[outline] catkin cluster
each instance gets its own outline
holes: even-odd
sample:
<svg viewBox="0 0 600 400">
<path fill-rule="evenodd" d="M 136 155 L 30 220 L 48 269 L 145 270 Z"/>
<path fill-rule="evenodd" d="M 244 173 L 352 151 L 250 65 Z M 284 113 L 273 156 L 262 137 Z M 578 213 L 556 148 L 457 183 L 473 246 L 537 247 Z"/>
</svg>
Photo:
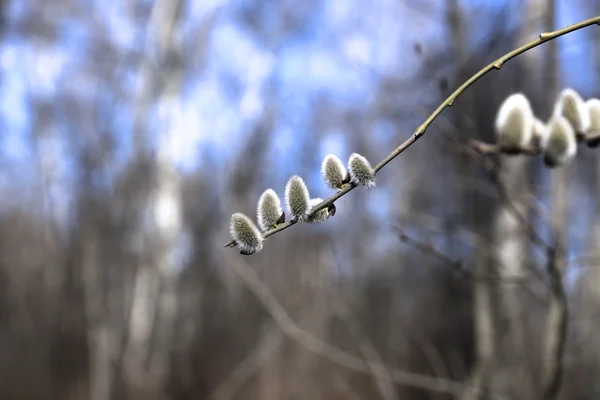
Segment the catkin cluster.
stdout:
<svg viewBox="0 0 600 400">
<path fill-rule="evenodd" d="M 512 94 L 504 100 L 497 113 L 495 124 L 498 143 L 502 152 L 508 154 L 520 154 L 526 151 L 536 151 L 541 153 L 545 164 L 552 168 L 566 164 L 574 158 L 577 152 L 577 143 L 584 141 L 590 147 L 597 147 L 600 143 L 598 137 L 600 133 L 600 99 L 590 99 L 586 101 L 573 89 L 567 88 L 560 93 L 555 103 L 552 114 L 546 123 L 534 115 L 528 99 L 521 93 Z"/>
<path fill-rule="evenodd" d="M 257 208 L 257 218 L 258 226 L 248 217 L 240 212 L 232 215 L 230 225 L 230 232 L 234 243 L 239 246 L 242 254 L 253 254 L 262 250 L 266 234 L 275 229 L 285 222 L 286 214 L 282 209 L 281 202 L 276 192 L 272 189 L 267 189 L 259 198 Z M 295 174 L 288 181 L 284 190 L 284 196 L 286 208 L 291 220 L 296 222 L 321 223 L 335 215 L 336 209 L 334 204 L 319 208 L 323 201 L 320 197 L 311 198 L 307 187 L 302 178 Z M 344 189 L 344 185 L 352 184 L 367 188 L 375 186 L 375 171 L 366 158 L 354 152 L 348 160 L 348 172 L 339 158 L 332 154 L 326 156 L 321 166 L 321 171 L 326 184 L 331 188 L 338 190 Z"/>
</svg>

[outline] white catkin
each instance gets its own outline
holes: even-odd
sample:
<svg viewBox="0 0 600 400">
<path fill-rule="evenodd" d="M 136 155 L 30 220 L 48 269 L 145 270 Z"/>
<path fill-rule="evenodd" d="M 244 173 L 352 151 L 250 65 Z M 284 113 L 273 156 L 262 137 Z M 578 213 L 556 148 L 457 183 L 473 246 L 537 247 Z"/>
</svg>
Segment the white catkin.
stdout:
<svg viewBox="0 0 600 400">
<path fill-rule="evenodd" d="M 283 212 L 280 200 L 276 193 L 273 189 L 268 189 L 259 197 L 257 208 L 257 217 L 259 226 L 264 233 L 274 228 L 280 219 Z"/>
<path fill-rule="evenodd" d="M 548 124 L 548 134 L 541 144 L 544 157 L 544 162 L 550 167 L 555 167 L 567 163 L 576 155 L 577 149 L 577 142 L 574 130 L 568 120 L 561 115 L 553 115 Z"/>
<path fill-rule="evenodd" d="M 320 223 L 324 222 L 330 217 L 328 208 L 324 208 L 316 212 L 315 214 L 308 218 L 306 222 L 313 223 Z M 319 198 L 314 198 L 310 200 L 310 204 L 311 210 L 318 205 L 323 202 L 323 199 Z"/>
<path fill-rule="evenodd" d="M 530 145 L 534 132 L 534 116 L 528 99 L 521 93 L 515 93 L 506 98 L 500 107 L 496 116 L 495 124 L 495 128 L 498 138 L 498 142 L 503 150 L 509 152 L 518 152 Z"/>
<path fill-rule="evenodd" d="M 596 98 L 592 98 L 586 102 L 586 106 L 590 121 L 590 124 L 588 130 L 588 134 L 592 135 L 596 137 L 600 135 L 600 100 Z M 591 147 L 597 147 L 600 143 L 600 139 L 594 139 L 592 140 L 588 140 L 587 144 Z"/>
<path fill-rule="evenodd" d="M 260 231 L 253 222 L 252 220 L 242 213 L 234 213 L 231 218 L 230 227 L 230 234 L 244 254 L 252 254 L 260 251 L 263 247 L 263 243 L 264 239 Z"/>
<path fill-rule="evenodd" d="M 346 176 L 346 170 L 343 163 L 338 157 L 333 154 L 328 154 L 324 159 L 321 168 L 321 172 L 323 176 L 326 183 L 330 188 L 336 189 L 340 189 Z"/>
<path fill-rule="evenodd" d="M 588 115 L 589 115 L 590 123 L 588 130 L 589 132 L 600 133 L 600 100 L 595 98 L 587 100 L 586 104 Z"/>
<path fill-rule="evenodd" d="M 538 118 L 534 118 L 533 128 L 533 132 L 530 144 L 531 148 L 540 148 L 541 143 L 548 134 L 548 130 L 546 124 Z"/>
<path fill-rule="evenodd" d="M 587 133 L 590 124 L 590 120 L 585 103 L 581 96 L 574 90 L 570 88 L 565 88 L 560 94 L 555 105 L 553 113 L 564 116 L 571 125 L 577 134 L 584 135 Z"/>
<path fill-rule="evenodd" d="M 294 175 L 287 182 L 285 190 L 285 199 L 288 210 L 292 218 L 302 221 L 306 219 L 310 209 L 310 198 L 308 190 L 304 182 L 301 177 Z"/>
<path fill-rule="evenodd" d="M 350 157 L 348 163 L 348 168 L 350 175 L 352 181 L 358 185 L 366 188 L 375 187 L 375 174 L 374 170 L 371 166 L 367 159 L 361 155 L 357 153 L 353 153 Z"/>
</svg>

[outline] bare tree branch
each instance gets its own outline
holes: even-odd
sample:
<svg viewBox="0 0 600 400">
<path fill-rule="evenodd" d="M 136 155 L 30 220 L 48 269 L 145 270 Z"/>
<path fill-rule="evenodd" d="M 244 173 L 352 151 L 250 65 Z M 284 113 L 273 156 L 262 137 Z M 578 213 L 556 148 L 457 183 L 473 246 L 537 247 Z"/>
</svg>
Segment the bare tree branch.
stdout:
<svg viewBox="0 0 600 400">
<path fill-rule="evenodd" d="M 533 147 L 524 149 L 518 154 L 511 153 L 506 151 L 498 144 L 487 143 L 479 140 L 471 140 L 470 145 L 476 152 L 483 155 L 502 154 L 511 156 L 524 155 L 535 156 L 541 154 L 541 149 L 538 147 Z M 600 132 L 593 131 L 584 136 L 577 135 L 578 142 L 582 143 L 591 144 L 599 140 L 600 140 Z"/>
<path fill-rule="evenodd" d="M 497 165 L 488 159 L 483 160 L 483 165 L 488 173 L 495 186 L 498 193 L 502 199 L 506 202 L 508 207 L 520 221 L 528 230 L 529 236 L 531 241 L 546 252 L 552 247 L 552 246 L 543 239 L 537 232 L 529 220 L 519 209 L 512 200 L 506 188 L 494 173 L 498 171 Z"/>
<path fill-rule="evenodd" d="M 462 260 L 455 259 L 448 255 L 443 253 L 430 244 L 422 241 L 407 234 L 400 227 L 394 227 L 398 237 L 401 241 L 425 254 L 444 262 L 448 263 L 456 273 L 458 273 L 469 279 L 476 281 L 497 282 L 508 284 L 522 284 L 531 280 L 531 276 L 521 276 L 512 278 L 506 277 L 501 277 L 493 274 L 479 275 L 467 268 Z"/>
<path fill-rule="evenodd" d="M 358 342 L 359 349 L 366 361 L 375 380 L 376 386 L 381 395 L 384 400 L 398 400 L 398 396 L 394 388 L 389 368 L 385 366 L 381 356 L 370 339 L 364 334 L 360 330 L 357 323 L 345 306 L 339 314 L 346 324 L 350 332 Z"/>
<path fill-rule="evenodd" d="M 507 155 L 516 156 L 523 154 L 528 155 L 538 155 L 540 152 L 538 148 L 533 148 L 523 149 L 520 154 L 508 153 L 498 144 L 492 144 L 477 140 L 471 140 L 470 145 L 477 153 L 485 155 L 496 154 L 503 154 Z"/>
<path fill-rule="evenodd" d="M 426 131 L 431 124 L 442 112 L 446 107 L 451 107 L 459 96 L 467 89 L 482 77 L 491 71 L 501 69 L 504 64 L 513 58 L 548 41 L 569 33 L 594 24 L 600 24 L 600 15 L 552 32 L 544 32 L 540 34 L 538 38 L 506 54 L 492 62 L 471 77 L 458 88 L 414 131 L 412 135 L 395 149 L 374 167 L 375 174 L 403 152 L 425 134 Z M 349 183 L 342 189 L 315 207 L 314 207 L 310 216 L 322 209 L 326 208 L 358 186 L 354 183 Z M 270 231 L 264 234 L 265 239 L 290 227 L 298 222 L 294 219 L 285 223 Z M 232 248 L 238 245 L 232 240 L 223 246 Z"/>
<path fill-rule="evenodd" d="M 228 400 L 233 398 L 236 393 L 251 377 L 271 356 L 280 346 L 283 338 L 281 332 L 278 328 L 271 328 L 263 337 L 259 344 L 256 347 L 231 373 L 222 383 L 218 385 L 208 397 L 207 400 Z"/>
<path fill-rule="evenodd" d="M 238 261 L 228 264 L 243 281 L 250 291 L 256 296 L 285 334 L 306 349 L 350 370 L 365 374 L 372 374 L 371 367 L 360 358 L 349 354 L 317 338 L 299 327 L 273 295 L 269 289 L 259 278 L 251 267 Z M 390 369 L 389 379 L 398 384 L 422 389 L 434 392 L 457 394 L 462 390 L 462 383 L 406 371 Z M 383 374 L 382 378 L 387 377 Z"/>
</svg>

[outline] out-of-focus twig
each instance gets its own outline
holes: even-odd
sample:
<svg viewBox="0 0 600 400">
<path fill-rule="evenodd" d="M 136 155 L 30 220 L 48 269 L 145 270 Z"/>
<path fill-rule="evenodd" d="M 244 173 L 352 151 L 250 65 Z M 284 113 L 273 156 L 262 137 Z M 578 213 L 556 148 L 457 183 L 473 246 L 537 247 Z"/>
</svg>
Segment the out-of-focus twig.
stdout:
<svg viewBox="0 0 600 400">
<path fill-rule="evenodd" d="M 217 386 L 206 400 L 228 400 L 233 398 L 235 394 L 251 377 L 271 356 L 279 347 L 282 342 L 283 336 L 279 328 L 272 328 L 265 334 L 260 342 L 256 347 L 231 373 L 222 383 Z"/>
<path fill-rule="evenodd" d="M 516 154 L 506 153 L 499 144 L 492 144 L 477 140 L 471 140 L 470 145 L 477 153 L 485 155 L 494 154 L 516 155 L 514 156 L 523 155 L 535 155 L 539 154 L 539 149 L 535 148 L 531 148 L 523 149 L 520 154 Z"/>
<path fill-rule="evenodd" d="M 514 204 L 506 189 L 502 183 L 498 178 L 496 174 L 498 171 L 497 164 L 489 159 L 482 159 L 482 164 L 489 175 L 496 188 L 497 191 L 500 196 L 507 204 L 507 205 L 524 226 L 527 227 L 530 239 L 534 244 L 540 247 L 545 251 L 546 251 L 551 247 L 536 231 L 531 223 Z M 466 153 L 469 153 L 468 149 L 465 149 Z"/>
<path fill-rule="evenodd" d="M 350 370 L 365 374 L 372 374 L 370 367 L 360 358 L 349 354 L 317 338 L 299 327 L 273 295 L 269 289 L 258 277 L 249 265 L 237 260 L 228 264 L 243 281 L 248 288 L 259 300 L 282 330 L 284 334 L 306 349 Z M 389 379 L 398 384 L 422 389 L 434 392 L 457 394 L 462 390 L 462 383 L 406 371 L 390 369 Z"/>
<path fill-rule="evenodd" d="M 502 277 L 490 274 L 485 276 L 477 275 L 467 268 L 462 260 L 456 259 L 440 251 L 431 244 L 421 241 L 421 240 L 409 235 L 397 226 L 393 228 L 396 232 L 397 236 L 401 241 L 423 253 L 446 263 L 452 268 L 452 271 L 470 279 L 496 282 L 500 282 L 508 284 L 522 284 L 527 282 L 532 278 L 528 276 L 510 278 L 506 277 Z"/>
<path fill-rule="evenodd" d="M 371 340 L 364 334 L 360 330 L 355 320 L 346 306 L 342 306 L 339 315 L 343 319 L 350 332 L 358 343 L 359 349 L 366 361 L 375 380 L 377 388 L 384 400 L 397 400 L 398 396 L 394 388 L 389 369 L 384 363 L 380 354 Z"/>
<path fill-rule="evenodd" d="M 502 147 L 498 144 L 487 143 L 479 140 L 471 140 L 470 145 L 475 152 L 484 155 L 498 154 L 509 155 L 523 155 L 534 156 L 541 153 L 541 149 L 538 147 L 534 147 L 523 149 L 519 154 L 508 153 L 502 149 Z M 600 139 L 600 132 L 595 131 L 587 133 L 585 136 L 577 136 L 578 141 L 588 144 L 592 144 Z"/>
</svg>

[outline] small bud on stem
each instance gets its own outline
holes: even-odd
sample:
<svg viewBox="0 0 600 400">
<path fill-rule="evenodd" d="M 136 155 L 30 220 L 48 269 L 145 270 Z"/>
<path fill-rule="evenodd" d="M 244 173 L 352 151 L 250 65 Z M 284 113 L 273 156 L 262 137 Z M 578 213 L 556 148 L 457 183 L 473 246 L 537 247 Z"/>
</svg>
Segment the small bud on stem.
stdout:
<svg viewBox="0 0 600 400">
<path fill-rule="evenodd" d="M 534 119 L 530 104 L 527 98 L 522 93 L 517 93 L 507 97 L 500 107 L 496 117 L 495 128 L 498 138 L 498 143 L 504 153 L 511 154 L 518 154 L 530 145 L 534 131 Z"/>
<path fill-rule="evenodd" d="M 326 221 L 330 217 L 334 215 L 336 209 L 333 204 L 328 207 L 320 210 L 315 213 L 307 219 L 307 222 L 312 223 L 321 223 Z M 318 205 L 324 201 L 320 198 L 315 198 L 310 200 L 311 210 Z"/>
<path fill-rule="evenodd" d="M 548 123 L 548 134 L 542 144 L 542 150 L 545 164 L 549 167 L 553 168 L 568 162 L 574 157 L 577 151 L 577 143 L 575 133 L 572 126 L 566 118 L 559 114 L 555 114 Z"/>
<path fill-rule="evenodd" d="M 347 175 L 346 170 L 341 160 L 336 156 L 332 154 L 328 154 L 324 159 L 321 167 L 321 171 L 325 181 L 327 185 L 331 188 L 336 189 L 340 189 L 345 182 L 344 181 Z"/>
<path fill-rule="evenodd" d="M 258 222 L 259 226 L 264 233 L 276 227 L 277 224 L 284 221 L 280 222 L 281 218 L 285 219 L 285 217 L 281 207 L 281 203 L 279 198 L 273 189 L 267 189 L 260 197 L 258 202 L 257 211 Z"/>
<path fill-rule="evenodd" d="M 361 155 L 357 153 L 353 153 L 350 157 L 348 163 L 348 168 L 351 179 L 351 181 L 362 187 L 369 188 L 375 186 L 375 174 L 374 170 L 366 158 Z"/>
<path fill-rule="evenodd" d="M 249 255 L 260 251 L 263 247 L 263 243 L 264 239 L 261 232 L 252 221 L 252 220 L 242 213 L 234 213 L 231 218 L 230 227 L 230 232 L 233 239 L 240 248 L 242 254 Z"/>
<path fill-rule="evenodd" d="M 310 198 L 308 190 L 304 182 L 301 177 L 294 175 L 287 182 L 285 190 L 285 199 L 288 210 L 292 218 L 302 221 L 306 219 L 310 209 Z"/>
<path fill-rule="evenodd" d="M 592 135 L 595 137 L 599 137 L 598 139 L 592 139 L 587 141 L 587 145 L 590 147 L 596 147 L 600 144 L 600 100 L 595 98 L 591 98 L 586 103 L 587 111 L 589 115 L 590 123 L 588 130 L 588 135 Z"/>
<path fill-rule="evenodd" d="M 566 118 L 574 130 L 579 140 L 583 140 L 589 128 L 590 122 L 590 117 L 584 101 L 580 95 L 574 90 L 570 88 L 565 88 L 560 94 L 554 109 L 554 114 L 561 115 Z"/>
</svg>

